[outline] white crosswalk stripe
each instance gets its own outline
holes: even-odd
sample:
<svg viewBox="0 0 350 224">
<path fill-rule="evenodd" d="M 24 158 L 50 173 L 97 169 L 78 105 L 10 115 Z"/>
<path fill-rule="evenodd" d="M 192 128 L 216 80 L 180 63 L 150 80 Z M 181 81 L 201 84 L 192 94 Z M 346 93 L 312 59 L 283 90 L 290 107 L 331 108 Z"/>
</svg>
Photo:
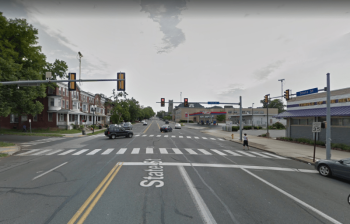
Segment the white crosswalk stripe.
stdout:
<svg viewBox="0 0 350 224">
<path fill-rule="evenodd" d="M 231 151 L 232 150 L 223 150 L 226 152 L 235 156 L 243 156 L 239 154 Z"/>
<path fill-rule="evenodd" d="M 131 153 L 132 154 L 139 154 L 140 148 L 134 148 Z"/>
<path fill-rule="evenodd" d="M 90 150 L 88 149 L 83 149 L 79 151 L 71 155 L 80 155 Z"/>
<path fill-rule="evenodd" d="M 243 151 L 238 151 L 238 150 L 236 151 L 244 155 L 251 157 L 256 157 L 256 156 L 249 153 L 247 153 Z"/>
<path fill-rule="evenodd" d="M 65 151 L 62 153 L 57 155 L 66 155 L 76 150 L 77 149 L 73 149 Z"/>
<path fill-rule="evenodd" d="M 146 137 L 148 135 L 142 135 L 142 137 Z"/>
<path fill-rule="evenodd" d="M 223 139 L 218 138 L 218 140 L 222 141 L 226 141 Z"/>
<path fill-rule="evenodd" d="M 187 148 L 184 149 L 190 154 L 199 154 L 194 151 L 194 150 Z"/>
<path fill-rule="evenodd" d="M 204 149 L 198 149 L 199 151 L 206 155 L 212 155 L 212 154 Z"/>
<path fill-rule="evenodd" d="M 235 156 L 240 157 L 245 156 L 257 158 L 270 159 L 289 159 L 284 157 L 278 156 L 271 153 L 250 151 L 248 152 L 240 150 L 211 149 L 202 149 L 182 148 L 184 149 L 176 148 L 152 148 L 148 147 L 143 149 L 139 148 L 134 148 L 128 151 L 127 148 L 120 148 L 116 154 L 126 154 L 126 152 L 133 155 L 144 154 L 175 154 L 182 155 L 180 154 L 199 155 L 208 155 L 231 156 Z M 17 156 L 25 156 L 58 155 L 72 155 L 76 156 L 80 155 L 107 155 L 114 151 L 114 148 L 110 148 L 106 149 L 70 149 L 65 150 L 63 149 L 55 149 L 57 150 L 49 149 L 35 149 L 16 155 Z"/>
<path fill-rule="evenodd" d="M 183 138 L 183 136 L 179 136 L 179 138 Z"/>
<path fill-rule="evenodd" d="M 199 139 L 199 137 L 194 137 L 195 139 Z"/>
<path fill-rule="evenodd" d="M 168 135 L 164 135 L 164 137 L 168 137 Z"/>
<path fill-rule="evenodd" d="M 135 135 L 135 137 L 141 136 L 139 135 Z"/>
<path fill-rule="evenodd" d="M 170 137 L 175 138 L 177 136 L 172 136 Z"/>
<path fill-rule="evenodd" d="M 175 154 L 184 154 L 177 148 L 172 148 L 172 150 L 173 150 Z"/>
<path fill-rule="evenodd" d="M 157 135 L 157 137 L 161 137 L 161 135 Z"/>
<path fill-rule="evenodd" d="M 215 149 L 211 149 L 211 151 L 212 151 L 220 155 L 221 155 L 225 156 L 226 154 L 220 151 Z"/>
<path fill-rule="evenodd" d="M 46 155 L 52 155 L 57 153 L 63 151 L 63 149 L 57 149 L 59 150 L 55 150 L 49 153 L 45 154 Z"/>
<path fill-rule="evenodd" d="M 212 140 L 217 140 L 214 138 L 209 138 Z"/>
<path fill-rule="evenodd" d="M 168 152 L 166 148 L 161 148 L 159 149 L 161 154 L 168 154 Z"/>
<path fill-rule="evenodd" d="M 149 137 L 153 137 L 155 135 L 149 135 Z"/>
<path fill-rule="evenodd" d="M 202 139 L 208 139 L 206 137 L 202 137 Z"/>
<path fill-rule="evenodd" d="M 110 148 L 106 150 L 101 154 L 103 155 L 107 155 L 111 153 L 114 149 L 115 148 Z"/>
<path fill-rule="evenodd" d="M 122 148 L 115 154 L 124 154 L 126 152 L 127 148 Z"/>
<path fill-rule="evenodd" d="M 191 138 L 191 136 L 187 136 L 187 138 Z"/>
</svg>

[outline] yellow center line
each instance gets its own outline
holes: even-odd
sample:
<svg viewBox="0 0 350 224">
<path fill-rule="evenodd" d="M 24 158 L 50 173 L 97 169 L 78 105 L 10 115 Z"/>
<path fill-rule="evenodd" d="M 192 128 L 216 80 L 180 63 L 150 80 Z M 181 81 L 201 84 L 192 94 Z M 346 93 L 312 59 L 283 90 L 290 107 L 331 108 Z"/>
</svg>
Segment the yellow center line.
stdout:
<svg viewBox="0 0 350 224">
<path fill-rule="evenodd" d="M 151 123 L 143 133 L 146 133 L 147 131 L 151 126 L 153 122 L 153 120 Z"/>
<path fill-rule="evenodd" d="M 160 127 L 158 123 L 156 122 L 158 126 L 159 130 L 160 128 Z"/>
<path fill-rule="evenodd" d="M 119 164 L 119 161 L 112 169 L 99 185 L 84 203 L 75 214 L 68 223 L 68 224 L 72 224 L 75 223 L 75 222 L 84 211 L 85 209 L 93 199 L 103 186 L 106 182 L 107 182 L 107 183 L 103 189 L 102 190 L 97 197 L 98 198 L 96 202 L 96 197 L 94 201 L 87 210 L 79 221 L 78 223 L 80 223 L 84 222 L 84 221 L 92 209 L 95 205 L 104 192 L 105 190 L 118 172 L 122 165 L 122 164 L 123 163 Z M 91 206 L 95 201 L 95 203 L 91 208 Z M 113 174 L 112 178 L 110 178 L 112 174 Z M 84 215 L 86 217 L 83 219 Z M 108 183 L 107 181 L 109 179 Z M 89 211 L 88 213 L 86 212 Z"/>
</svg>

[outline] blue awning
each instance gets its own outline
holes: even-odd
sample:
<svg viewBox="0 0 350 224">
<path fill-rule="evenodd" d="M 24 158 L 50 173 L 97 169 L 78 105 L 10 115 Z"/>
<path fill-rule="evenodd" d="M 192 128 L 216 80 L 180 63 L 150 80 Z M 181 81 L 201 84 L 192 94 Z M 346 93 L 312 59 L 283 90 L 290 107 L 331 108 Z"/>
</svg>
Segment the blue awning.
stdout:
<svg viewBox="0 0 350 224">
<path fill-rule="evenodd" d="M 272 117 L 276 118 L 281 118 L 300 117 L 325 117 L 326 115 L 326 108 L 317 108 L 315 109 L 310 109 L 296 110 L 292 110 L 286 111 L 275 116 Z M 350 116 L 350 106 L 344 106 L 342 107 L 331 107 L 331 116 Z"/>
</svg>

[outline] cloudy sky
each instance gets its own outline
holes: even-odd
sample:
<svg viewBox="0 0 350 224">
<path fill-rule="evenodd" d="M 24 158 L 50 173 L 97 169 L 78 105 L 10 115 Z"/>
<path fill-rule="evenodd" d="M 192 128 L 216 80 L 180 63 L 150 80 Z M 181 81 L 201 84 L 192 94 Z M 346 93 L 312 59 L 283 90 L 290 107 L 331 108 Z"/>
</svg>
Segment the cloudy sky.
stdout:
<svg viewBox="0 0 350 224">
<path fill-rule="evenodd" d="M 331 73 L 331 90 L 349 87 L 350 77 L 350 1 L 333 0 L 273 1 L 256 1 L 150 0 L 107 1 L 103 0 L 90 1 L 54 0 L 37 1 L 16 0 L 0 0 L 0 11 L 8 18 L 25 18 L 39 30 L 39 42 L 50 63 L 57 59 L 66 61 L 69 67 L 69 72 L 78 72 L 77 51 L 82 52 L 82 79 L 115 78 L 118 71 L 126 72 L 126 92 L 145 106 L 152 106 L 155 111 L 162 109 L 158 103 L 162 97 L 180 102 L 180 93 L 191 102 L 204 102 L 208 101 L 235 102 L 242 96 L 244 107 L 261 107 L 260 101 L 266 93 L 275 96 L 281 96 L 281 84 L 277 79 L 285 79 L 284 89 L 291 89 L 293 93 L 314 87 L 323 88 L 326 84 L 326 73 Z M 117 87 L 115 82 L 83 83 L 82 89 L 95 93 L 103 93 L 108 96 L 112 95 L 112 90 Z"/>
</svg>

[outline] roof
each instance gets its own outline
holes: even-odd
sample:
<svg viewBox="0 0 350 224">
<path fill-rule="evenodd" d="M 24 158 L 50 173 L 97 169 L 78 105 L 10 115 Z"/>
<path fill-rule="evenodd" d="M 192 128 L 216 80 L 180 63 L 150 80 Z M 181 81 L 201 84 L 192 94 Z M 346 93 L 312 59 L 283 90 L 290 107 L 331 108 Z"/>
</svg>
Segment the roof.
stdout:
<svg viewBox="0 0 350 224">
<path fill-rule="evenodd" d="M 192 116 L 205 115 L 209 115 L 209 113 L 197 112 L 189 115 Z M 226 112 L 210 112 L 210 115 L 219 115 L 226 114 Z"/>
<path fill-rule="evenodd" d="M 281 118 L 300 117 L 325 117 L 326 115 L 326 109 L 328 108 L 318 108 L 314 109 L 310 109 L 296 110 L 292 110 L 286 111 L 275 116 L 273 117 L 276 118 Z M 350 106 L 343 106 L 341 107 L 331 107 L 331 116 L 350 116 Z"/>
</svg>

